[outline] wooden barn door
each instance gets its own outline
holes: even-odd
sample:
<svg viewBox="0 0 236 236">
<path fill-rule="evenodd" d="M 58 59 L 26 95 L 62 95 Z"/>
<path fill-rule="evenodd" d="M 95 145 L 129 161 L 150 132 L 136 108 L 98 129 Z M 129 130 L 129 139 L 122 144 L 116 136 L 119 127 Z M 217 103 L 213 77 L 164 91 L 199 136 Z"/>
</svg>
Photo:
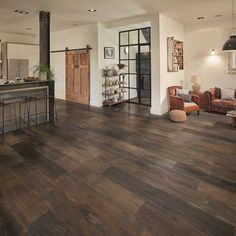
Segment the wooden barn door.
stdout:
<svg viewBox="0 0 236 236">
<path fill-rule="evenodd" d="M 66 52 L 66 100 L 76 102 L 83 104 L 89 105 L 90 80 L 89 76 L 90 64 L 90 59 L 89 52 L 86 50 L 76 50 L 74 51 L 70 51 Z"/>
</svg>

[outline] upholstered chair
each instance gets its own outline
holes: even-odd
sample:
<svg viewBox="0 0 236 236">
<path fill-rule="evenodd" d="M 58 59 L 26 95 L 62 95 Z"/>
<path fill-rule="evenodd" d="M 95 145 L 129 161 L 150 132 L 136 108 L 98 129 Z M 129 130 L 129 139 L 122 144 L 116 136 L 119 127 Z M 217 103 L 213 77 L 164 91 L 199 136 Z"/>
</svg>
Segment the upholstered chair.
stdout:
<svg viewBox="0 0 236 236">
<path fill-rule="evenodd" d="M 176 90 L 179 89 L 183 90 L 182 86 L 170 86 L 172 87 L 168 87 L 169 100 L 170 106 L 170 110 L 182 110 L 186 112 L 187 113 L 194 111 L 197 111 L 198 115 L 200 111 L 199 100 L 199 96 L 195 95 L 191 95 L 191 102 L 185 102 L 183 97 L 177 96 L 177 94 Z"/>
</svg>

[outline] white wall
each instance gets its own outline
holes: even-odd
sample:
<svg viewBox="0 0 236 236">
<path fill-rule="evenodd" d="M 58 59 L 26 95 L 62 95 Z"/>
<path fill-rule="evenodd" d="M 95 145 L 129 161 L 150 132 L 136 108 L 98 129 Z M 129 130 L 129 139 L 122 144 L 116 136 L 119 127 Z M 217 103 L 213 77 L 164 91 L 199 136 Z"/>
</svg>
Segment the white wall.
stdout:
<svg viewBox="0 0 236 236">
<path fill-rule="evenodd" d="M 37 37 L 28 35 L 17 34 L 3 33 L 0 32 L 0 39 L 2 43 L 4 42 L 8 42 L 23 43 L 34 44 L 38 44 L 38 40 Z M 32 75 L 32 71 L 31 69 L 32 65 L 30 63 L 29 67 L 30 71 L 30 76 Z M 1 45 L 0 47 L 0 55 L 1 53 Z M 2 74 L 0 70 L 0 75 Z M 35 57 L 33 58 L 35 59 Z M 37 60 L 33 60 L 35 61 Z M 1 71 L 1 67 L 0 69 Z"/>
<path fill-rule="evenodd" d="M 168 111 L 167 91 L 167 87 L 171 85 L 179 85 L 184 78 L 184 72 L 182 71 L 173 73 L 167 72 L 167 37 L 174 37 L 178 40 L 184 41 L 184 26 L 171 19 L 157 13 L 157 14 L 148 15 L 121 20 L 104 25 L 100 23 L 71 29 L 59 32 L 53 33 L 51 39 L 51 50 L 58 50 L 66 48 L 64 47 L 74 48 L 85 47 L 88 43 L 93 48 L 91 52 L 91 105 L 96 106 L 102 106 L 102 69 L 106 66 L 112 66 L 118 62 L 118 31 L 112 29 L 115 28 L 119 28 L 127 25 L 138 24 L 145 22 L 150 22 L 152 32 L 151 36 L 152 46 L 152 51 L 151 55 L 152 59 L 152 102 L 151 113 L 154 114 L 160 115 Z M 63 99 L 65 99 L 65 57 L 64 53 L 51 54 L 51 65 L 55 68 L 56 76 L 56 97 Z M 104 59 L 104 47 L 115 47 L 116 54 L 116 58 L 113 60 Z"/>
<path fill-rule="evenodd" d="M 38 42 L 37 38 L 35 36 L 25 35 L 18 34 L 2 33 L 0 31 L 0 38 L 1 42 L 11 42 L 24 43 L 37 44 Z"/>
<path fill-rule="evenodd" d="M 158 114 L 162 114 L 166 113 L 169 109 L 169 103 L 168 99 L 167 88 L 170 86 L 176 85 L 180 85 L 183 83 L 184 79 L 184 72 L 185 71 L 181 70 L 178 72 L 168 72 L 167 67 L 167 38 L 170 37 L 174 37 L 174 39 L 185 42 L 184 33 L 184 25 L 181 24 L 172 19 L 169 18 L 161 14 L 160 15 L 160 20 L 159 24 L 160 30 L 160 109 L 158 113 Z"/>
<path fill-rule="evenodd" d="M 100 57 L 99 64 L 99 69 L 101 70 L 105 68 L 106 66 L 111 67 L 119 63 L 119 32 L 115 30 L 106 28 L 106 26 L 101 23 L 99 23 L 98 26 L 98 31 L 99 37 L 98 35 L 99 54 L 99 59 Z M 104 59 L 104 47 L 114 47 L 115 49 L 115 59 Z"/>
<path fill-rule="evenodd" d="M 66 46 L 71 49 L 76 48 L 85 48 L 88 44 L 93 48 L 90 52 L 90 105 L 95 106 L 101 106 L 101 92 L 99 88 L 101 87 L 100 81 L 98 79 L 99 70 L 98 69 L 98 24 L 92 24 L 90 25 L 84 26 L 66 30 L 57 32 L 51 34 L 51 50 L 64 50 Z M 56 97 L 61 99 L 65 99 L 65 57 L 65 53 L 51 53 L 51 64 L 55 71 L 56 80 L 55 83 L 55 89 Z"/>
<path fill-rule="evenodd" d="M 199 75 L 201 78 L 201 90 L 204 91 L 212 87 L 217 86 L 227 88 L 236 88 L 236 74 L 227 74 L 226 67 L 227 69 L 227 54 L 221 51 L 224 43 L 228 39 L 229 35 L 230 29 L 224 29 L 223 25 L 219 24 L 218 26 L 213 26 L 213 27 L 209 25 L 200 27 L 196 25 L 189 25 L 185 27 L 185 84 L 187 88 L 191 88 L 190 80 L 192 75 Z M 209 55 L 213 47 L 216 51 L 217 55 L 213 57 Z"/>
</svg>

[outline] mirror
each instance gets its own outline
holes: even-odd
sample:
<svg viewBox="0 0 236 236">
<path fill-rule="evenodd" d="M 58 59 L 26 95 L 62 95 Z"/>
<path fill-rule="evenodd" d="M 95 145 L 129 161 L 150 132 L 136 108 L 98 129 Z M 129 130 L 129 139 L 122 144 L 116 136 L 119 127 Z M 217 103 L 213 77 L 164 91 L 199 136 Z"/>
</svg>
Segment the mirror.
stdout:
<svg viewBox="0 0 236 236">
<path fill-rule="evenodd" d="M 235 74 L 236 72 L 236 51 L 231 51 L 233 52 L 229 52 L 228 57 L 228 73 L 231 74 Z"/>
</svg>

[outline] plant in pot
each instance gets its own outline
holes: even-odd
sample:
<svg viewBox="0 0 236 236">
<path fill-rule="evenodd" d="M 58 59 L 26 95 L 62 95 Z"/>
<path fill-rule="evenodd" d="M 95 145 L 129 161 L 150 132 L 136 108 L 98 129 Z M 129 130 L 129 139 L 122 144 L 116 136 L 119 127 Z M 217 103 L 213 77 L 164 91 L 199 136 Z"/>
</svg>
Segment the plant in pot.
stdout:
<svg viewBox="0 0 236 236">
<path fill-rule="evenodd" d="M 33 72 L 35 76 L 36 74 L 36 78 L 37 76 L 39 80 L 44 81 L 49 80 L 53 80 L 55 76 L 55 74 L 53 68 L 52 68 L 47 65 L 41 64 L 34 66 L 34 70 Z"/>
<path fill-rule="evenodd" d="M 119 68 L 118 74 L 123 74 L 124 73 L 125 67 L 128 67 L 124 64 L 121 63 L 117 64 L 118 70 Z"/>
</svg>

